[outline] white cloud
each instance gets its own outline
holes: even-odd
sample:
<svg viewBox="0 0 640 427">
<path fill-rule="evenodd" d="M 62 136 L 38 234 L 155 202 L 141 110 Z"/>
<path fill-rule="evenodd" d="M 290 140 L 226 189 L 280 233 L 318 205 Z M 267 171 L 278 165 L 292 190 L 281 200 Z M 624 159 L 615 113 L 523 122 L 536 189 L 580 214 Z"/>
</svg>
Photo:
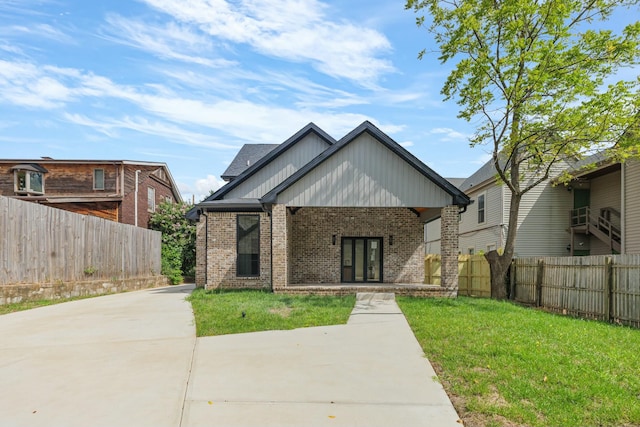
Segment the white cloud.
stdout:
<svg viewBox="0 0 640 427">
<path fill-rule="evenodd" d="M 470 162 L 471 163 L 477 165 L 483 165 L 493 158 L 491 153 L 484 153 L 476 159 Z"/>
<path fill-rule="evenodd" d="M 187 145 L 211 148 L 224 149 L 237 149 L 237 146 L 218 142 L 210 135 L 193 132 L 165 123 L 156 121 L 151 121 L 145 118 L 135 117 L 125 117 L 120 119 L 108 118 L 97 120 L 78 114 L 65 113 L 64 117 L 68 122 L 92 128 L 93 129 L 110 137 L 118 137 L 118 130 L 129 130 L 156 136 L 168 139 L 180 144 Z"/>
<path fill-rule="evenodd" d="M 202 31 L 223 41 L 249 45 L 255 50 L 265 55 L 296 62 L 309 62 L 318 70 L 333 77 L 349 79 L 363 86 L 372 86 L 380 75 L 396 71 L 390 61 L 379 56 L 391 50 L 391 44 L 383 34 L 375 30 L 345 21 L 337 22 L 325 14 L 325 5 L 315 0 L 241 0 L 233 3 L 224 0 L 143 0 L 149 5 L 171 16 L 180 22 L 197 26 Z"/>
<path fill-rule="evenodd" d="M 67 121 L 91 128 L 110 137 L 117 137 L 119 131 L 124 129 L 159 136 L 183 144 L 222 148 L 236 147 L 241 141 L 260 143 L 281 142 L 309 122 L 313 122 L 335 137 L 340 138 L 365 120 L 371 121 L 389 135 L 403 130 L 404 126 L 391 123 L 380 123 L 364 114 L 335 112 L 331 110 L 304 108 L 294 105 L 281 106 L 267 101 L 260 103 L 244 99 L 240 96 L 236 99 L 220 99 L 205 93 L 201 99 L 184 97 L 165 86 L 157 84 L 138 87 L 117 84 L 108 78 L 74 69 L 39 65 L 23 62 L 0 61 L 0 102 L 42 109 L 73 108 L 72 103 L 79 104 L 85 98 L 94 98 L 105 102 L 110 98 L 128 103 L 141 111 L 132 116 L 101 118 L 92 117 L 86 113 L 60 112 Z M 313 88 L 321 94 L 325 89 L 322 85 Z M 225 138 L 225 142 L 219 142 L 215 139 Z M 157 117 L 147 118 L 145 114 Z"/>
<path fill-rule="evenodd" d="M 171 23 L 164 25 L 157 25 L 112 14 L 105 19 L 109 25 L 102 36 L 109 40 L 147 51 L 163 59 L 172 59 L 216 68 L 223 67 L 228 67 L 236 63 L 220 58 L 211 58 L 201 55 L 206 54 L 213 55 L 213 47 L 210 39 L 193 31 L 189 27 Z"/>
<path fill-rule="evenodd" d="M 415 144 L 411 141 L 404 141 L 406 142 L 401 142 L 398 144 L 406 148 L 407 147 L 415 146 L 413 145 Z"/>
<path fill-rule="evenodd" d="M 192 186 L 183 182 L 178 182 L 177 184 L 184 200 L 189 203 L 193 202 L 198 203 L 210 195 L 211 191 L 216 191 L 225 184 L 225 181 L 217 178 L 213 175 L 209 175 L 204 178 L 196 180 Z"/>
<path fill-rule="evenodd" d="M 443 135 L 441 139 L 442 141 L 461 140 L 469 140 L 470 135 L 460 132 L 450 128 L 434 128 L 428 133 L 436 135 Z"/>
</svg>

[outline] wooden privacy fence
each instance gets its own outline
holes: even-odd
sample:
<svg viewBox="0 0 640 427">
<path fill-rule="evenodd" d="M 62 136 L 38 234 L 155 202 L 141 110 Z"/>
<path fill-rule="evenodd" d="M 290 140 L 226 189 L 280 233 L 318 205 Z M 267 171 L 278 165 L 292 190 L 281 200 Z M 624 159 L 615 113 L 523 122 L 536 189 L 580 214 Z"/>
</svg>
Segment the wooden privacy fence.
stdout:
<svg viewBox="0 0 640 427">
<path fill-rule="evenodd" d="M 511 295 L 516 301 L 537 306 L 554 311 L 590 318 L 620 323 L 636 327 L 640 327 L 640 255 L 612 255 L 608 256 L 521 258 L 515 259 L 512 265 L 511 280 Z"/>
<path fill-rule="evenodd" d="M 490 276 L 489 265 L 483 255 L 458 255 L 458 281 L 459 285 L 458 294 L 467 296 L 490 297 Z M 441 285 L 441 255 L 429 254 L 425 256 L 425 284 Z"/>
<path fill-rule="evenodd" d="M 161 233 L 127 225 L 0 196 L 0 285 L 28 283 L 45 283 L 74 282 L 105 279 L 111 281 L 159 275 L 161 267 Z"/>
</svg>

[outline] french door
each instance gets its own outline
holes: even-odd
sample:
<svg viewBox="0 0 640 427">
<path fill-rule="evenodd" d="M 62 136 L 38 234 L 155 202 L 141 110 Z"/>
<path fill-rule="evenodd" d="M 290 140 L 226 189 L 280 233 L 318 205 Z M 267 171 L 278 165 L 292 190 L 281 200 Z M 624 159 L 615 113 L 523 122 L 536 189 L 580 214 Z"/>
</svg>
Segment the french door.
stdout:
<svg viewBox="0 0 640 427">
<path fill-rule="evenodd" d="M 382 277 L 383 273 L 382 266 L 382 238 L 342 237 L 341 275 L 341 282 L 382 282 Z"/>
</svg>

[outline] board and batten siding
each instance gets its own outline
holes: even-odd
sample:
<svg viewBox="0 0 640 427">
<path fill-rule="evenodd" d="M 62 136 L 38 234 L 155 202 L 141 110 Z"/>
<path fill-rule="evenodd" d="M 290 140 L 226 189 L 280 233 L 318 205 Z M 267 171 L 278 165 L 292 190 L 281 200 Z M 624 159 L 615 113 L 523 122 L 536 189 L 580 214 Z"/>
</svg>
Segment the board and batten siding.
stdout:
<svg viewBox="0 0 640 427">
<path fill-rule="evenodd" d="M 600 216 L 600 209 L 610 207 L 620 212 L 621 210 L 621 171 L 619 170 L 590 180 L 590 205 L 591 215 L 595 217 Z M 590 255 L 602 255 L 611 254 L 610 246 L 593 235 L 590 239 Z M 620 228 L 619 218 L 612 218 L 613 223 Z"/>
<path fill-rule="evenodd" d="M 624 191 L 625 203 L 625 224 L 624 231 L 625 253 L 630 254 L 640 254 L 640 161 L 629 161 L 623 166 L 625 175 L 625 187 Z"/>
<path fill-rule="evenodd" d="M 310 133 L 266 165 L 246 180 L 230 191 L 225 196 L 226 199 L 238 198 L 259 198 L 263 196 L 323 151 L 330 147 L 326 142 L 316 134 Z"/>
<path fill-rule="evenodd" d="M 311 170 L 307 174 L 278 195 L 277 202 L 288 206 L 345 207 L 443 207 L 452 203 L 452 196 L 446 192 L 377 140 L 367 133 L 363 133 L 323 162 Z"/>
</svg>

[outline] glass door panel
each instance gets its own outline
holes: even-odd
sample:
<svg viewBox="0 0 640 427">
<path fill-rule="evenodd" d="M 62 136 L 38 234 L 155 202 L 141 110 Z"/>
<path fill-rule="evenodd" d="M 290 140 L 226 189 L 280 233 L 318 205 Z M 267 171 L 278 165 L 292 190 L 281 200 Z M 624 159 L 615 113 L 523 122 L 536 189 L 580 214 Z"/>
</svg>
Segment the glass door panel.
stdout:
<svg viewBox="0 0 640 427">
<path fill-rule="evenodd" d="M 349 237 L 342 239 L 341 278 L 342 282 L 382 282 L 382 238 L 365 238 Z"/>
<path fill-rule="evenodd" d="M 381 263 L 380 264 L 381 243 L 381 239 L 367 239 L 367 281 L 380 281 Z"/>
<path fill-rule="evenodd" d="M 365 280 L 365 239 L 355 239 L 355 268 L 353 281 L 357 282 L 361 282 Z"/>
<path fill-rule="evenodd" d="M 342 243 L 342 281 L 353 281 L 353 239 L 344 239 Z"/>
</svg>

